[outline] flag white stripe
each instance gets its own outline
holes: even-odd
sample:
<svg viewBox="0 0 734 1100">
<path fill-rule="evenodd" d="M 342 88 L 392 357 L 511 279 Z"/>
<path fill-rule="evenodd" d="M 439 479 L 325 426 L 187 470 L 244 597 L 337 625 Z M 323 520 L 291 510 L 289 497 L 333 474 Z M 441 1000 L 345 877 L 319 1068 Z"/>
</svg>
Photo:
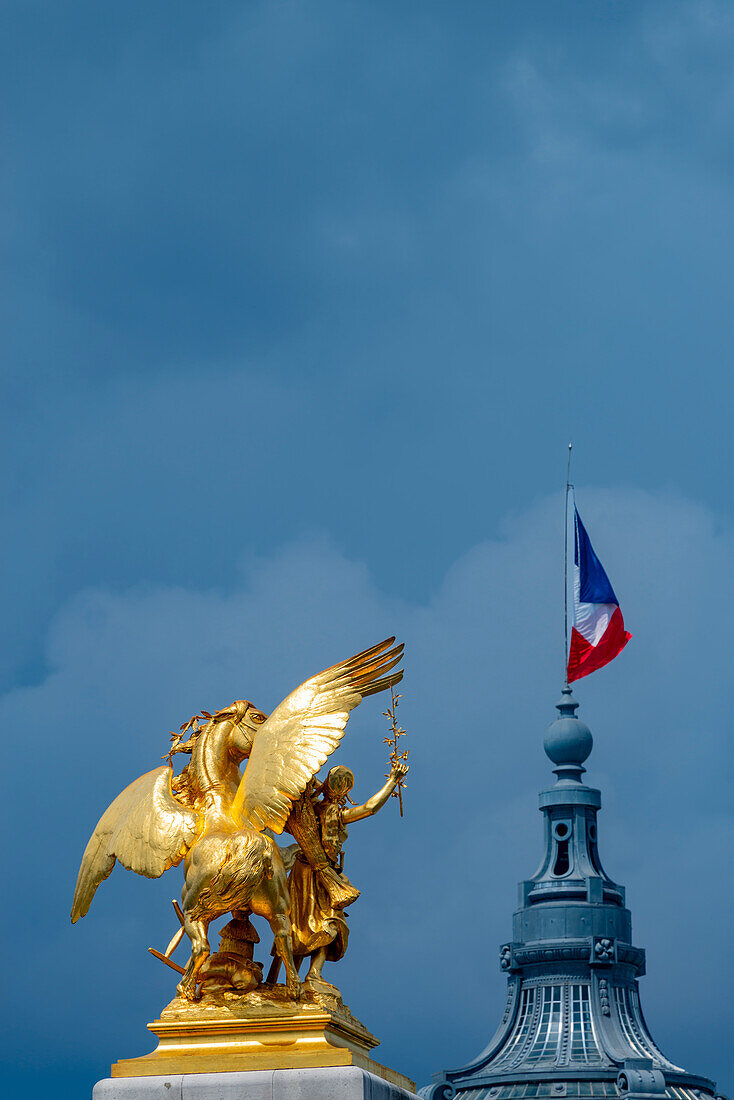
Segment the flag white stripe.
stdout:
<svg viewBox="0 0 734 1100">
<path fill-rule="evenodd" d="M 581 603 L 580 598 L 580 570 L 578 566 L 574 566 L 574 628 L 593 646 L 597 646 L 607 629 L 612 616 L 618 604 Z"/>
</svg>

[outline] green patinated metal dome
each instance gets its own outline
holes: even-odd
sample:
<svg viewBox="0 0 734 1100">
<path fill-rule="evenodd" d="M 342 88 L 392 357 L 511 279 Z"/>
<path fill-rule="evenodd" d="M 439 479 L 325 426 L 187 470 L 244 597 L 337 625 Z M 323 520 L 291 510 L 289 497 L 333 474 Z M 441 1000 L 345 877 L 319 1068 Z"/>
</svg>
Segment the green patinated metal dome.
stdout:
<svg viewBox="0 0 734 1100">
<path fill-rule="evenodd" d="M 713 1100 L 718 1095 L 713 1080 L 688 1072 L 665 1057 L 652 1039 L 641 1009 L 638 980 L 645 972 L 645 952 L 631 943 L 631 913 L 625 906 L 625 889 L 611 880 L 602 867 L 598 850 L 597 815 L 601 805 L 600 792 L 580 780 L 594 741 L 588 728 L 576 715 L 578 705 L 566 684 L 558 706 L 559 716 L 548 728 L 544 745 L 557 777 L 555 785 L 540 792 L 540 807 L 545 819 L 545 850 L 539 869 L 532 878 L 520 883 L 520 906 L 513 918 L 513 940 L 500 947 L 499 965 L 508 975 L 507 998 L 499 1028 L 485 1050 L 465 1066 L 435 1074 L 433 1083 L 419 1091 L 424 1100 L 533 1100 L 537 1097 L 612 1098 L 627 1100 Z"/>
</svg>

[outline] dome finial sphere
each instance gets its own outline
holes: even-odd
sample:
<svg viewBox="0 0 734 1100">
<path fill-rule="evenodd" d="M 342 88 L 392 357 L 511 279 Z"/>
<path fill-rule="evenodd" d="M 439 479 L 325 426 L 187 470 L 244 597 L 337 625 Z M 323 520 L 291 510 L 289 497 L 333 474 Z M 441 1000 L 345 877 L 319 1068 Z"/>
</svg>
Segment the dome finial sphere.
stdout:
<svg viewBox="0 0 734 1100">
<path fill-rule="evenodd" d="M 575 712 L 579 704 L 572 696 L 570 687 L 567 685 L 563 688 L 561 700 L 556 704 L 560 716 L 549 725 L 545 737 L 544 746 L 546 754 L 555 765 L 574 765 L 581 766 L 590 754 L 593 746 L 593 739 L 589 727 L 576 716 Z"/>
</svg>

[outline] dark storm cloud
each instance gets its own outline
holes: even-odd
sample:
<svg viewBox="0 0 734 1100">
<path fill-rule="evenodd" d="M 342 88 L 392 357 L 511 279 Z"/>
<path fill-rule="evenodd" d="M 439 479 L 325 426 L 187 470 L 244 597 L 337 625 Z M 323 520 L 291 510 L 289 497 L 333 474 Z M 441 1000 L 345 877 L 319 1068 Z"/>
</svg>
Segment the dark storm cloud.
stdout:
<svg viewBox="0 0 734 1100">
<path fill-rule="evenodd" d="M 5 676 L 39 677 L 39 630 L 83 576 L 94 580 L 169 579 L 170 538 L 213 505 L 228 508 L 233 541 L 262 553 L 314 523 L 329 529 L 351 554 L 368 557 L 383 585 L 423 596 L 465 545 L 481 538 L 510 503 L 550 490 L 560 477 L 548 460 L 573 432 L 591 478 L 659 486 L 671 482 L 719 507 L 729 507 L 710 474 L 733 458 L 720 387 L 730 390 L 729 165 L 731 14 L 725 5 L 517 4 L 505 8 L 287 3 L 178 5 L 174 15 L 137 3 L 101 12 L 94 5 L 10 4 L 2 70 L 13 157 L 5 176 L 6 446 L 19 472 L 11 487 L 9 524 L 22 535 L 7 551 L 7 609 L 15 642 Z M 201 539 L 178 545 L 173 580 L 184 573 L 200 583 L 230 584 L 233 556 L 199 554 Z M 396 557 L 382 532 L 389 484 L 394 532 L 407 552 Z M 301 401 L 299 430 L 291 433 L 292 409 L 283 385 Z M 337 504 L 324 523 L 326 483 Z M 250 513 L 268 516 L 254 537 Z"/>
</svg>

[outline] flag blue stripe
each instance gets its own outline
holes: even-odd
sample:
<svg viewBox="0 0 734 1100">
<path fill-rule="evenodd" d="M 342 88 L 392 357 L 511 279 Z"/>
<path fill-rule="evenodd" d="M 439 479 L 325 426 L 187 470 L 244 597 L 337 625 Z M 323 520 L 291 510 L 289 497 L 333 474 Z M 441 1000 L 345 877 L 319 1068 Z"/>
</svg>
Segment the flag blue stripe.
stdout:
<svg viewBox="0 0 734 1100">
<path fill-rule="evenodd" d="M 595 552 L 575 506 L 575 533 L 574 560 L 580 574 L 579 600 L 583 603 L 606 604 L 619 604 L 608 577 Z"/>
</svg>

